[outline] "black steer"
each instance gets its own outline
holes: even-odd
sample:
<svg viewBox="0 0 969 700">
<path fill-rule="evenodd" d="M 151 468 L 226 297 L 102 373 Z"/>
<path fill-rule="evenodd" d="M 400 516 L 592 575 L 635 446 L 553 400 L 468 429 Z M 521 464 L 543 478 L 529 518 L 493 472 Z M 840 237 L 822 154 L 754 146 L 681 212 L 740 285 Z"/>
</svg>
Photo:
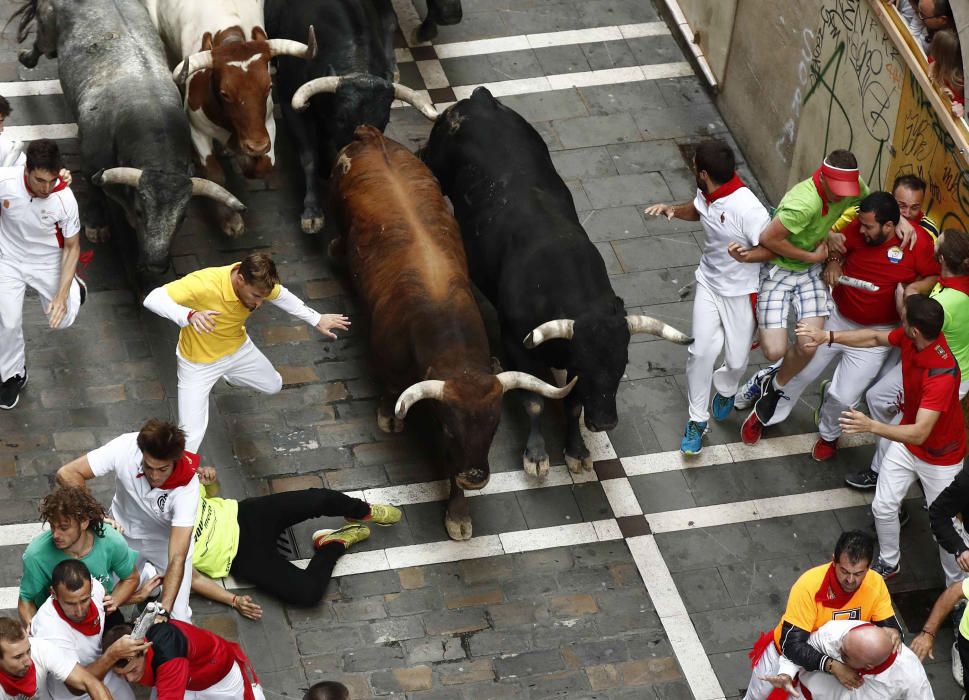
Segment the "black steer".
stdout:
<svg viewBox="0 0 969 700">
<path fill-rule="evenodd" d="M 437 116 L 431 104 L 408 89 L 393 82 L 396 69 L 393 40 L 398 21 L 389 0 L 307 0 L 297 3 L 280 0 L 269 0 L 266 4 L 266 26 L 269 37 L 283 39 L 305 38 L 309 25 L 315 28 L 319 50 L 312 60 L 282 56 L 276 57 L 277 71 L 275 82 L 284 117 L 296 144 L 305 178 L 304 210 L 301 215 L 301 229 L 307 233 L 317 233 L 325 223 L 318 180 L 330 172 L 337 151 L 350 143 L 357 126 L 369 125 L 383 130 L 389 122 L 392 102 L 396 96 L 413 103 L 431 118 Z"/>
<path fill-rule="evenodd" d="M 565 399 L 568 419 L 565 458 L 573 473 L 592 468 L 592 460 L 578 427 L 583 408 L 585 424 L 592 431 L 609 430 L 617 425 L 616 393 L 627 363 L 630 333 L 648 332 L 685 345 L 693 339 L 649 316 L 626 316 L 623 301 L 614 293 L 602 258 L 579 222 L 570 191 L 555 170 L 543 139 L 525 119 L 496 100 L 486 88 L 478 87 L 471 96 L 448 108 L 436 122 L 422 156 L 453 204 L 462 232 L 472 280 L 497 308 L 509 368 L 536 374 L 543 366 L 567 371 L 568 378 L 579 377 L 576 387 Z M 524 404 L 532 423 L 524 458 L 525 471 L 540 477 L 547 473 L 549 461 L 540 429 L 543 398 L 528 393 Z"/>
</svg>

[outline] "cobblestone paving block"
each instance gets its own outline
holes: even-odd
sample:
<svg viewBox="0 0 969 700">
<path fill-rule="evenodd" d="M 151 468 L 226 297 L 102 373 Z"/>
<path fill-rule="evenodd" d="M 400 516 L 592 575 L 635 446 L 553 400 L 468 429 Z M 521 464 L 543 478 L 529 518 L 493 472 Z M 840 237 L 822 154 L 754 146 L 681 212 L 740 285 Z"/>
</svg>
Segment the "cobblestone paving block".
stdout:
<svg viewBox="0 0 969 700">
<path fill-rule="evenodd" d="M 616 68 L 628 67 L 638 65 L 638 61 L 625 40 L 596 42 L 581 44 L 580 47 L 589 65 L 592 70 L 605 70 Z"/>
<path fill-rule="evenodd" d="M 492 630 L 483 630 L 472 634 L 468 638 L 468 645 L 471 657 L 478 657 L 498 655 L 520 654 L 531 650 L 532 646 L 528 635 L 515 632 L 503 632 Z"/>
<path fill-rule="evenodd" d="M 460 637 L 445 637 L 426 637 L 422 639 L 412 639 L 404 641 L 404 647 L 408 664 L 434 664 L 444 661 L 450 661 L 467 658 L 467 653 L 464 647 L 464 639 Z M 487 634 L 487 632 L 480 632 L 469 636 L 472 641 L 481 634 Z"/>
<path fill-rule="evenodd" d="M 565 697 L 587 697 L 586 692 L 590 690 L 587 679 L 584 673 L 575 671 L 569 672 L 564 671 L 557 673 L 551 673 L 527 680 L 524 684 L 528 689 L 530 698 L 539 699 Z"/>
<path fill-rule="evenodd" d="M 390 616 L 410 615 L 418 613 L 428 613 L 434 611 L 439 611 L 443 609 L 443 599 L 440 592 L 434 588 L 421 588 L 412 590 L 404 590 L 396 594 L 391 594 L 385 597 L 385 608 Z"/>
<path fill-rule="evenodd" d="M 624 114 L 594 116 L 560 120 L 553 120 L 552 124 L 564 149 L 574 149 L 620 143 L 633 142 L 642 140 L 641 131 L 629 114 Z"/>
<path fill-rule="evenodd" d="M 501 102 L 521 115 L 530 122 L 541 121 L 547 121 L 585 116 L 589 114 L 586 104 L 577 90 L 571 89 L 525 95 L 511 95 L 500 98 Z"/>
<path fill-rule="evenodd" d="M 362 672 L 404 667 L 404 651 L 401 644 L 396 642 L 375 646 L 366 646 L 344 653 L 344 670 L 348 672 Z"/>
<path fill-rule="evenodd" d="M 442 663 L 434 667 L 435 674 L 439 683 L 445 686 L 455 686 L 494 680 L 496 675 L 491 659 L 480 659 L 478 660 L 467 660 Z"/>
<path fill-rule="evenodd" d="M 449 634 L 453 635 L 473 632 L 489 628 L 489 622 L 482 610 L 470 608 L 468 609 L 437 611 L 432 610 L 423 614 L 425 627 L 429 635 L 436 635 Z M 489 608 L 489 617 L 491 612 L 495 608 Z"/>
</svg>

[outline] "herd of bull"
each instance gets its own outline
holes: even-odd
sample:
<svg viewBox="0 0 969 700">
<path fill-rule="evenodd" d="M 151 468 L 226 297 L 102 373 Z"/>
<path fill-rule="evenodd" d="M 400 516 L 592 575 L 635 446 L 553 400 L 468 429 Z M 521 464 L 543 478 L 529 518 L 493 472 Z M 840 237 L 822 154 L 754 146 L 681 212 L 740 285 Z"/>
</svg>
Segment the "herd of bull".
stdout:
<svg viewBox="0 0 969 700">
<path fill-rule="evenodd" d="M 481 87 L 439 115 L 425 97 L 394 82 L 396 70 L 392 39 L 398 20 L 387 0 L 98 0 L 30 0 L 19 10 L 21 42 L 35 26 L 35 46 L 20 55 L 24 65 L 35 65 L 39 55 L 58 56 L 60 79 L 79 126 L 84 170 L 101 197 L 85 213 L 85 232 L 96 241 L 106 235 L 105 196 L 121 206 L 136 235 L 142 269 L 167 270 L 170 245 L 194 193 L 219 202 L 223 230 L 232 236 L 243 231 L 242 204 L 220 184 L 224 176 L 217 155 L 234 155 L 247 177 L 263 177 L 274 167 L 271 59 L 284 119 L 297 145 L 306 185 L 301 227 L 307 234 L 321 230 L 325 219 L 319 179 L 329 172 L 330 208 L 337 233 L 330 245 L 331 256 L 345 257 L 355 287 L 370 312 L 372 364 L 383 387 L 376 420 L 383 431 L 399 431 L 411 406 L 428 399 L 443 433 L 451 490 L 445 523 L 452 539 L 468 539 L 473 528 L 463 489 L 481 489 L 489 480 L 488 452 L 499 423 L 503 392 L 522 388 L 531 426 L 522 462 L 528 475 L 544 479 L 550 463 L 540 428 L 545 398 L 565 398 L 567 465 L 575 474 L 593 467 L 580 430 L 580 418 L 591 431 L 609 430 L 617 424 L 616 394 L 626 366 L 631 333 L 650 333 L 684 345 L 693 339 L 654 318 L 628 314 L 613 290 L 602 258 L 580 224 L 569 189 L 556 172 L 543 139 L 528 122 Z M 406 100 L 434 122 L 428 142 L 418 155 L 383 135 L 394 99 Z M 497 309 L 506 371 L 496 371 L 472 282 Z M 460 0 L 432 0 L 419 39 L 433 35 L 433 24 L 460 19 Z M 537 378 L 552 369 L 565 373 L 559 388 Z M 204 178 L 193 177 L 190 143 Z"/>
</svg>

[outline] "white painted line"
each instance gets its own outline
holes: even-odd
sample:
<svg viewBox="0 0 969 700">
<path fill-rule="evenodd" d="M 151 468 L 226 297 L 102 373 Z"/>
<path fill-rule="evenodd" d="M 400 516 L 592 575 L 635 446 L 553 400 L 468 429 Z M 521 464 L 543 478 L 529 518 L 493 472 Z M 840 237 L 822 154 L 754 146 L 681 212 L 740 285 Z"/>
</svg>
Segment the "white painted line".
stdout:
<svg viewBox="0 0 969 700">
<path fill-rule="evenodd" d="M 5 587 L 0 589 L 0 610 L 17 609 L 19 598 L 19 587 Z"/>
<path fill-rule="evenodd" d="M 435 51 L 439 59 L 449 59 L 469 56 L 488 55 L 495 53 L 525 50 L 532 48 L 527 35 L 511 36 L 460 42 L 439 45 L 435 45 Z"/>
<path fill-rule="evenodd" d="M 63 94 L 61 85 L 59 80 L 53 79 L 48 80 L 27 80 L 4 82 L 0 82 L 0 95 L 8 98 L 30 96 Z"/>
<path fill-rule="evenodd" d="M 391 568 L 386 555 L 386 550 L 375 550 L 366 552 L 351 552 L 346 554 L 339 559 L 332 575 L 341 576 L 387 570 Z M 308 564 L 308 560 L 301 560 Z"/>
<path fill-rule="evenodd" d="M 592 523 L 588 522 L 579 523 L 506 533 L 498 535 L 505 553 L 511 553 L 540 550 L 558 547 L 590 543 L 598 541 L 596 530 Z"/>
<path fill-rule="evenodd" d="M 394 48 L 395 58 L 396 63 L 405 63 L 413 61 L 413 57 L 409 49 L 405 48 Z"/>
<path fill-rule="evenodd" d="M 546 92 L 552 90 L 547 77 L 536 77 L 486 83 L 480 85 L 490 90 L 495 97 L 542 92 Z M 479 85 L 470 85 L 466 86 L 454 86 L 453 90 L 458 100 L 468 98 Z"/>
<path fill-rule="evenodd" d="M 763 439 L 755 445 L 749 446 L 741 442 L 704 447 L 703 451 L 695 457 L 686 457 L 678 450 L 631 457 L 619 458 L 627 476 L 635 476 L 724 464 L 737 463 L 755 460 L 809 453 L 818 437 L 816 433 L 798 435 Z M 874 443 L 874 437 L 869 434 L 843 435 L 838 445 L 842 447 L 854 447 Z"/>
<path fill-rule="evenodd" d="M 579 426 L 581 435 L 590 452 L 591 457 L 595 461 L 599 461 L 618 458 L 615 450 L 606 432 L 593 432 L 588 430 L 585 425 L 584 420 L 580 420 Z"/>
<path fill-rule="evenodd" d="M 425 85 L 426 89 L 438 89 L 448 87 L 450 84 L 448 79 L 439 60 L 433 59 L 431 60 L 422 60 L 416 61 L 416 65 Z"/>
<path fill-rule="evenodd" d="M 420 18 L 411 0 L 392 0 L 392 4 L 397 18 L 400 29 L 408 46 L 413 46 L 418 45 L 425 46 L 430 44 L 426 42 L 417 44 L 411 42 L 416 38 L 415 33 L 421 22 Z"/>
<path fill-rule="evenodd" d="M 681 668 L 696 700 L 718 700 L 724 698 L 724 694 L 694 627 L 674 581 L 653 536 L 647 535 L 630 538 L 626 540 L 650 598 L 662 623 Z"/>
<path fill-rule="evenodd" d="M 28 543 L 45 529 L 50 527 L 46 525 L 38 522 L 36 523 L 14 524 L 0 526 L 0 546 L 24 545 Z"/>
<path fill-rule="evenodd" d="M 665 22 L 661 21 L 655 22 L 621 25 L 619 26 L 620 32 L 624 39 L 640 38 L 644 37 L 666 35 L 670 34 L 669 29 Z"/>
<path fill-rule="evenodd" d="M 644 512 L 627 478 L 606 479 L 600 482 L 607 499 L 616 517 L 622 517 L 640 515 Z"/>
<path fill-rule="evenodd" d="M 68 139 L 77 137 L 78 129 L 76 123 L 60 123 L 56 124 L 26 125 L 22 126 L 7 126 L 4 130 L 4 135 L 11 139 L 23 141 L 29 141 L 41 138 L 54 139 Z"/>
<path fill-rule="evenodd" d="M 385 550 L 387 560 L 391 568 L 396 569 L 495 556 L 505 553 L 498 535 L 488 535 L 459 542 L 450 540 L 425 544 L 397 547 Z"/>
<path fill-rule="evenodd" d="M 607 520 L 593 521 L 592 524 L 599 542 L 623 539 L 622 533 L 616 520 L 614 519 L 605 519 Z"/>
</svg>

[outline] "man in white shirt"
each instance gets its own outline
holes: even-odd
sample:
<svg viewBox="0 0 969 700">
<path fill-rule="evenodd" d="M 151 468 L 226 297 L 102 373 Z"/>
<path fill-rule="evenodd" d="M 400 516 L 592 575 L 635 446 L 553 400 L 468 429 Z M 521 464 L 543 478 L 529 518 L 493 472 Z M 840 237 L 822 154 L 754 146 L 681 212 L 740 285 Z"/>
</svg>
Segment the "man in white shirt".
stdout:
<svg viewBox="0 0 969 700">
<path fill-rule="evenodd" d="M 736 261 L 727 250 L 731 244 L 746 248 L 756 248 L 761 233 L 770 222 L 769 213 L 753 193 L 735 173 L 735 157 L 729 146 L 721 140 L 703 142 L 697 148 L 694 160 L 698 190 L 694 201 L 676 205 L 659 204 L 646 209 L 645 214 L 702 222 L 705 238 L 704 250 L 695 274 L 697 283 L 693 309 L 693 334 L 696 340 L 688 347 L 687 374 L 689 402 L 689 417 L 681 444 L 681 452 L 690 455 L 699 453 L 709 417 L 711 379 L 716 391 L 712 405 L 713 418 L 723 421 L 733 409 L 734 398 L 747 367 L 749 353 L 756 326 L 754 303 L 759 286 L 760 266 Z M 724 351 L 724 364 L 714 372 L 714 366 L 722 347 Z"/>
<path fill-rule="evenodd" d="M 30 637 L 35 640 L 39 639 L 53 644 L 64 659 L 82 666 L 105 684 L 115 700 L 134 700 L 134 695 L 127 681 L 113 673 L 107 664 L 96 665 L 100 658 L 102 636 L 105 630 L 104 587 L 95 579 L 82 561 L 69 559 L 57 564 L 52 573 L 51 597 L 39 608 L 30 625 Z M 55 677 L 48 679 L 47 689 L 52 700 L 73 700 L 79 697 L 60 680 Z M 79 700 L 85 700 L 90 697 L 84 694 Z"/>
<path fill-rule="evenodd" d="M 187 448 L 193 452 L 198 451 L 207 428 L 210 390 L 220 378 L 232 386 L 245 386 L 267 394 L 276 394 L 282 389 L 282 378 L 262 352 L 249 339 L 244 325 L 248 317 L 266 301 L 314 327 L 328 338 L 336 339 L 333 329 L 347 330 L 351 322 L 342 314 L 322 314 L 312 309 L 281 285 L 275 265 L 270 256 L 261 253 L 251 255 L 236 264 L 199 270 L 154 290 L 144 299 L 144 306 L 155 313 L 176 323 L 181 329 L 177 346 L 178 404 L 179 422 L 187 434 Z"/>
<path fill-rule="evenodd" d="M 884 629 L 861 621 L 835 620 L 827 623 L 809 637 L 809 644 L 821 653 L 845 663 L 861 675 L 861 684 L 854 688 L 846 688 L 833 676 L 818 672 L 799 672 L 799 666 L 782 656 L 776 675 L 765 678 L 775 687 L 783 689 L 794 697 L 802 697 L 794 688 L 793 678 L 797 677 L 799 685 L 806 688 L 816 700 L 934 700 L 934 695 L 923 666 L 913 651 L 904 645 L 894 648 L 895 640 Z"/>
<path fill-rule="evenodd" d="M 10 103 L 5 97 L 0 96 L 0 167 L 20 166 L 25 165 L 26 159 L 23 142 L 11 139 L 3 134 L 4 125 L 12 110 Z"/>
<path fill-rule="evenodd" d="M 22 322 L 24 294 L 28 286 L 38 291 L 51 329 L 63 329 L 72 325 L 86 296 L 85 286 L 75 275 L 80 252 L 78 206 L 73 194 L 61 177 L 62 163 L 58 148 L 52 140 L 42 139 L 31 142 L 27 149 L 25 166 L 0 169 L 0 383 L 0 409 L 12 409 L 18 404 L 20 392 L 28 380 Z"/>
<path fill-rule="evenodd" d="M 47 691 L 49 675 L 62 681 L 69 687 L 88 695 L 94 700 L 112 700 L 112 696 L 102 682 L 74 661 L 64 657 L 56 647 L 47 641 L 30 639 L 19 621 L 8 618 L 0 617 L 0 700 L 46 700 L 50 697 Z"/>
<path fill-rule="evenodd" d="M 192 536 L 200 495 L 200 487 L 196 471 L 199 465 L 198 456 L 185 450 L 185 433 L 174 424 L 150 418 L 138 433 L 125 434 L 60 468 L 57 473 L 58 484 L 83 487 L 87 480 L 113 472 L 116 476 L 116 489 L 110 509 L 130 547 L 139 553 L 138 568 L 143 571 L 146 562 L 163 575 L 161 604 L 169 617 L 186 622 L 192 621 L 189 600 L 191 582 Z"/>
</svg>

